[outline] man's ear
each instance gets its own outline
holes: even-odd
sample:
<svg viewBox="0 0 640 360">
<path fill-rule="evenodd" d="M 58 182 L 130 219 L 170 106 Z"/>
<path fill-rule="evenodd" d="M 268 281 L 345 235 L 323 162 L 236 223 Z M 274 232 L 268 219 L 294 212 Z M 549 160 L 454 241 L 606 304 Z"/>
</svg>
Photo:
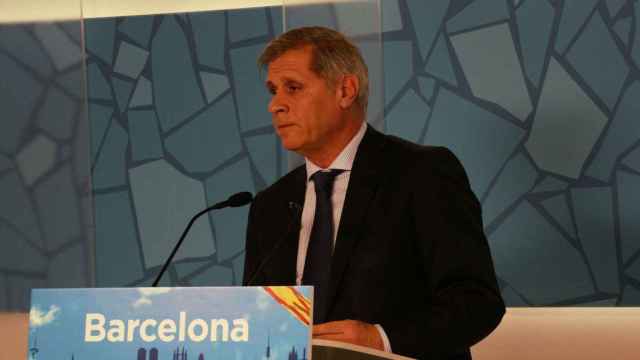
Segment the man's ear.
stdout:
<svg viewBox="0 0 640 360">
<path fill-rule="evenodd" d="M 339 106 L 344 109 L 348 109 L 355 102 L 357 98 L 359 93 L 359 89 L 360 85 L 358 79 L 355 75 L 343 75 L 339 81 L 337 85 L 338 90 L 337 94 L 339 98 Z"/>
</svg>

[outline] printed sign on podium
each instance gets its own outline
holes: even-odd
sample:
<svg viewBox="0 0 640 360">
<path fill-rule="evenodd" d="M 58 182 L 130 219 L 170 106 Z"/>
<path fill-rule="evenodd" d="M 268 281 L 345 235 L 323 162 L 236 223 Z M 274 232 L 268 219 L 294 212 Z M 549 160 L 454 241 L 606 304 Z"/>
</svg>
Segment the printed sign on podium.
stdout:
<svg viewBox="0 0 640 360">
<path fill-rule="evenodd" d="M 311 339 L 312 287 L 221 287 L 141 288 L 65 289 L 33 289 L 30 314 L 29 359 L 111 360 L 116 359 L 156 360 L 257 359 L 308 359 Z"/>
</svg>

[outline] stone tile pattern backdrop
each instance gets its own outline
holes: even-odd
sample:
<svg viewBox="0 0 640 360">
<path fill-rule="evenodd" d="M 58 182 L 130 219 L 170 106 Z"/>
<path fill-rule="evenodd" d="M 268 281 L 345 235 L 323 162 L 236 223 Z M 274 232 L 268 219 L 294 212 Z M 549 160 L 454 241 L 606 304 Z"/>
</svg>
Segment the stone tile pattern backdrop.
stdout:
<svg viewBox="0 0 640 360">
<path fill-rule="evenodd" d="M 80 20 L 60 23 L 0 25 L 0 311 L 25 311 L 29 308 L 30 288 L 91 286 L 93 277 L 93 239 L 90 173 L 88 154 L 89 126 L 85 111 L 83 52 Z"/>
<path fill-rule="evenodd" d="M 423 144 L 447 146 L 460 158 L 470 177 L 472 189 L 483 204 L 483 220 L 505 300 L 511 306 L 615 306 L 640 304 L 640 102 L 640 2 L 629 0 L 381 0 L 382 12 L 386 132 Z M 286 159 L 271 128 L 266 110 L 267 97 L 255 67 L 255 57 L 268 41 L 281 30 L 281 8 L 262 9 L 87 21 L 89 114 L 92 125 L 92 150 L 97 237 L 96 281 L 101 286 L 150 284 L 190 215 L 236 191 L 259 191 L 287 172 Z M 163 282 L 167 285 L 228 285 L 241 283 L 246 208 L 215 212 L 195 226 Z"/>
<path fill-rule="evenodd" d="M 91 123 L 91 152 L 96 223 L 96 282 L 98 286 L 144 286 L 152 283 L 190 218 L 201 210 L 239 191 L 255 192 L 272 183 L 287 171 L 287 157 L 278 142 L 266 110 L 268 98 L 256 64 L 256 59 L 262 48 L 282 30 L 282 7 L 227 11 L 86 20 L 88 106 Z M 195 223 L 162 280 L 161 285 L 232 285 L 241 283 L 244 259 L 244 241 L 248 206 L 212 212 Z"/>
</svg>

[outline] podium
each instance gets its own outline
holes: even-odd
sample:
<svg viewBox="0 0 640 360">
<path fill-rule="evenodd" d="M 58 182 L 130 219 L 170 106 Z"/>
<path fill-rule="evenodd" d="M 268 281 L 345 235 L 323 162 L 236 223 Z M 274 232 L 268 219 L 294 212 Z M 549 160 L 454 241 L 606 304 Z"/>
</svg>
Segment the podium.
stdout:
<svg viewBox="0 0 640 360">
<path fill-rule="evenodd" d="M 91 289 L 33 289 L 29 321 L 28 360 L 52 358 L 61 359 L 90 359 L 94 360 L 131 359 L 143 360 L 234 359 L 343 360 L 409 359 L 404 357 L 367 348 L 332 341 L 312 340 L 313 288 L 306 286 L 268 286 L 260 287 L 95 288 Z"/>
</svg>

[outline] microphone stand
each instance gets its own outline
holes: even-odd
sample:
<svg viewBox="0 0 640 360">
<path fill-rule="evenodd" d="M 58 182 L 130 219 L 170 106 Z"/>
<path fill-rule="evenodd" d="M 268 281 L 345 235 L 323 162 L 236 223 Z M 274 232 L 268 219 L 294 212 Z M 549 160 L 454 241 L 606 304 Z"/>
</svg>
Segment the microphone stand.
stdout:
<svg viewBox="0 0 640 360">
<path fill-rule="evenodd" d="M 229 207 L 237 207 L 245 205 L 252 201 L 252 195 L 247 192 L 242 192 L 233 195 L 227 200 L 214 205 L 201 211 L 191 218 L 187 226 L 183 231 L 178 242 L 174 247 L 169 257 L 165 262 L 162 269 L 154 281 L 151 287 L 156 287 L 178 250 L 190 229 L 194 223 L 199 217 L 208 212 L 214 210 Z"/>
</svg>

